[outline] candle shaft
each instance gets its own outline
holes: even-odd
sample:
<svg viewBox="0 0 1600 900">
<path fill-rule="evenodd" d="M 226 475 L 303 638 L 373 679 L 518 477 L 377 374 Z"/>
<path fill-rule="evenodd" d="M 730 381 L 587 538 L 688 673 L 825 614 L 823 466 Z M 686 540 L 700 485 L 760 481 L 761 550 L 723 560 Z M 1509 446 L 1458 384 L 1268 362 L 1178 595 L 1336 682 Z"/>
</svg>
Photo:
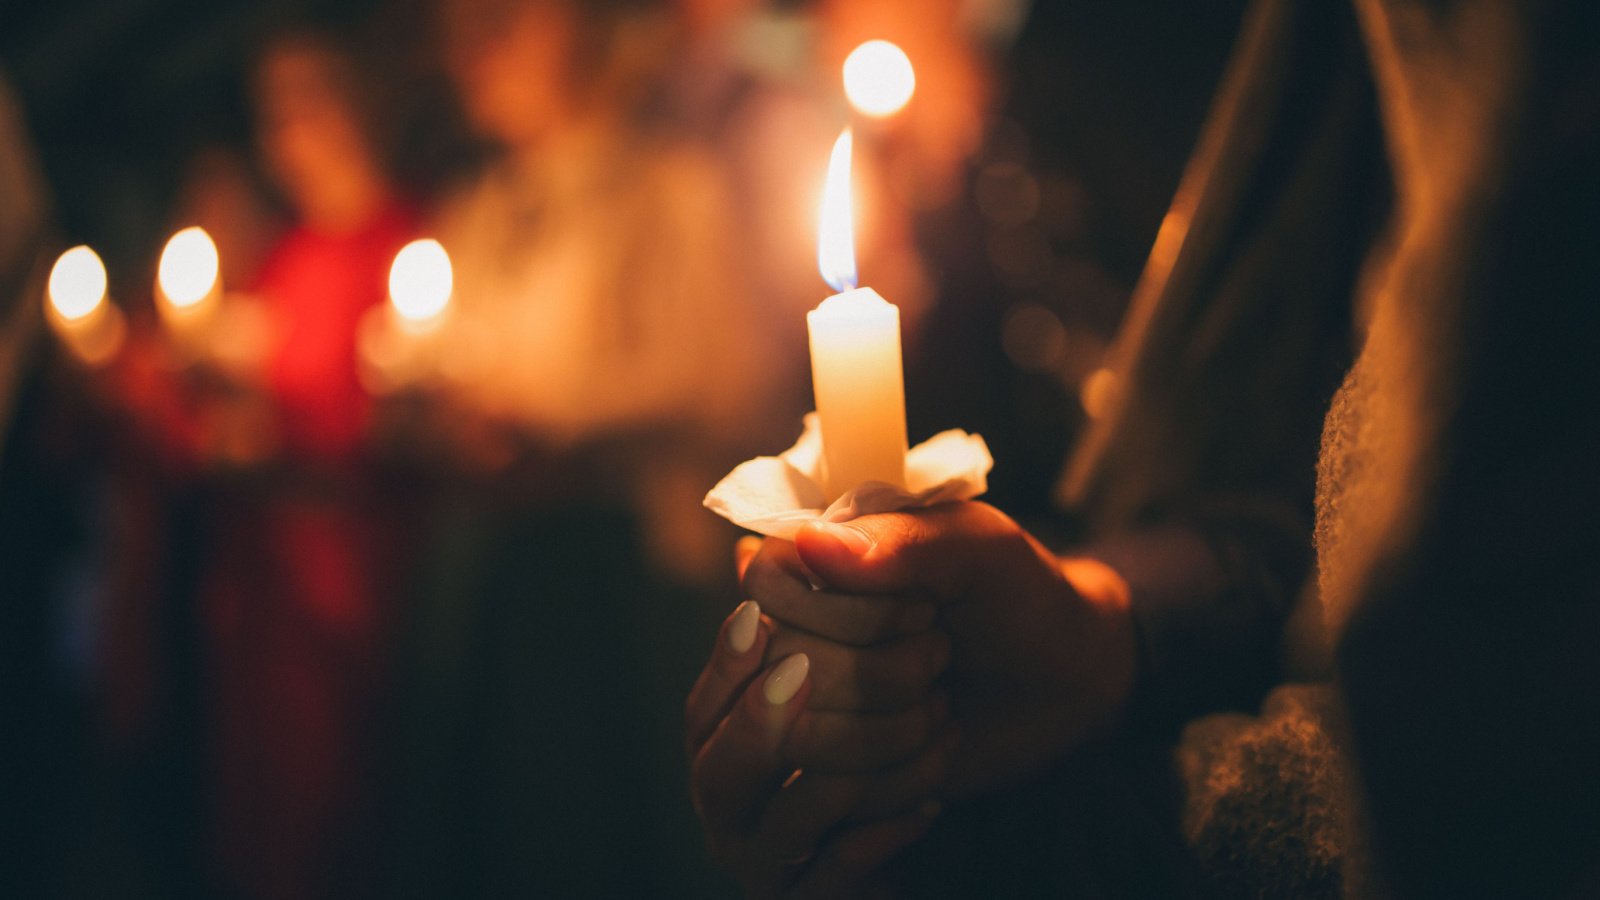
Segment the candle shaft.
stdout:
<svg viewBox="0 0 1600 900">
<path fill-rule="evenodd" d="M 869 288 L 860 288 L 830 297 L 807 315 L 811 354 L 813 385 L 823 444 L 825 486 L 832 499 L 867 481 L 879 481 L 903 488 L 907 439 L 898 309 Z"/>
</svg>

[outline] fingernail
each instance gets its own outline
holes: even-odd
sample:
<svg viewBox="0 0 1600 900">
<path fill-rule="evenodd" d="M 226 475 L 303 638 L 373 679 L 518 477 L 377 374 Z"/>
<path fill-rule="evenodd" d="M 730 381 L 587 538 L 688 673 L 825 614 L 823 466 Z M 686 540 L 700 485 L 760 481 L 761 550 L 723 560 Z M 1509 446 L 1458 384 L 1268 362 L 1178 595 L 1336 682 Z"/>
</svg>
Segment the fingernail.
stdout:
<svg viewBox="0 0 1600 900">
<path fill-rule="evenodd" d="M 841 543 L 851 552 L 856 555 L 863 555 L 872 549 L 875 542 L 870 535 L 858 527 L 848 524 L 822 523 L 823 530 Z"/>
<path fill-rule="evenodd" d="M 748 651 L 755 642 L 760 615 L 759 605 L 755 601 L 746 600 L 736 609 L 727 632 L 727 643 L 730 650 L 736 655 L 740 655 Z"/>
<path fill-rule="evenodd" d="M 809 657 L 802 652 L 790 656 L 780 662 L 767 678 L 763 690 L 767 702 L 772 705 L 781 705 L 789 701 L 798 691 L 803 684 L 809 670 Z"/>
</svg>

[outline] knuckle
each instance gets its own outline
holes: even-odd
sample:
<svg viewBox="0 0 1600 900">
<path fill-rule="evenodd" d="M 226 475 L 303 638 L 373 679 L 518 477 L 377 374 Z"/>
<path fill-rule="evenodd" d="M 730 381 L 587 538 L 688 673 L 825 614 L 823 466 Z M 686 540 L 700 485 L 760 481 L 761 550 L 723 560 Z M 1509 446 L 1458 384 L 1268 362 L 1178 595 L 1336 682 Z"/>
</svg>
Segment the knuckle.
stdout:
<svg viewBox="0 0 1600 900">
<path fill-rule="evenodd" d="M 741 581 L 745 594 L 766 605 L 777 581 L 783 576 L 782 570 L 770 555 L 764 552 L 753 559 L 747 568 Z"/>
<path fill-rule="evenodd" d="M 1007 535 L 1021 532 L 1011 517 L 989 503 L 979 500 L 974 500 L 960 505 L 956 510 L 956 515 L 968 523 L 966 527 L 977 532 L 994 535 Z"/>
<path fill-rule="evenodd" d="M 781 658 L 793 652 L 792 647 L 797 638 L 797 630 L 779 620 L 773 620 L 769 629 L 765 655 L 766 661 L 770 662 Z"/>
</svg>

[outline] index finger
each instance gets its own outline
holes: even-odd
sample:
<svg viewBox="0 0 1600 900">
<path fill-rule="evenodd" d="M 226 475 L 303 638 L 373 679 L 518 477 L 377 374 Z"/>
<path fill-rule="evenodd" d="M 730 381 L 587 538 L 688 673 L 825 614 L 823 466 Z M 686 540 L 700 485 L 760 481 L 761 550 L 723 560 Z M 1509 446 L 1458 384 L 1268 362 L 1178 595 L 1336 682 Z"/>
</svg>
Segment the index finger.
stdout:
<svg viewBox="0 0 1600 900">
<path fill-rule="evenodd" d="M 932 627 L 937 616 L 937 607 L 927 599 L 915 594 L 867 596 L 813 588 L 792 543 L 769 539 L 743 572 L 743 587 L 746 594 L 760 602 L 766 614 L 788 625 L 837 642 L 853 646 L 868 646 L 925 631 Z"/>
<path fill-rule="evenodd" d="M 757 603 L 746 600 L 723 622 L 709 661 L 697 680 L 685 704 L 686 750 L 691 757 L 699 750 L 761 667 L 770 631 L 761 621 L 761 609 Z"/>
</svg>

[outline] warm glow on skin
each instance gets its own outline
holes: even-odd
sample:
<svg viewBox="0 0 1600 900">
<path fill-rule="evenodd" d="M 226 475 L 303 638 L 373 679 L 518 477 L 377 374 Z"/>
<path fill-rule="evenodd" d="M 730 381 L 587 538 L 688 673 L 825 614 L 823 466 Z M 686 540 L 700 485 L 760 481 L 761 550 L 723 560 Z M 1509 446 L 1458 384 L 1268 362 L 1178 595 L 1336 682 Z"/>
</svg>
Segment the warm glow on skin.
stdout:
<svg viewBox="0 0 1600 900">
<path fill-rule="evenodd" d="M 821 207 L 818 249 L 819 268 L 824 279 L 835 291 L 844 292 L 857 286 L 857 277 L 854 244 L 853 206 L 851 192 L 851 157 L 853 140 L 851 130 L 846 128 L 837 140 L 831 154 Z"/>
<path fill-rule="evenodd" d="M 442 313 L 448 304 L 453 288 L 453 269 L 447 252 L 437 240 L 421 239 L 406 245 L 396 256 L 391 268 L 389 280 L 390 299 L 395 311 L 404 319 L 414 322 L 426 321 Z"/>
<path fill-rule="evenodd" d="M 165 297 L 174 307 L 185 308 L 197 305 L 216 288 L 220 265 L 217 248 L 208 233 L 202 228 L 195 226 L 180 230 L 169 240 L 161 256 L 158 272 L 158 282 Z"/>
<path fill-rule="evenodd" d="M 75 321 L 88 317 L 105 299 L 107 287 L 107 273 L 101 260 L 91 248 L 81 245 L 69 249 L 60 256 L 52 269 L 48 282 L 48 296 L 53 308 L 64 320 Z"/>
<path fill-rule="evenodd" d="M 885 117 L 896 113 L 908 103 L 915 91 L 915 74 L 910 61 L 904 51 L 894 44 L 883 40 L 871 40 L 862 44 L 850 53 L 843 65 L 844 88 L 847 98 L 857 111 L 872 117 Z"/>
</svg>

